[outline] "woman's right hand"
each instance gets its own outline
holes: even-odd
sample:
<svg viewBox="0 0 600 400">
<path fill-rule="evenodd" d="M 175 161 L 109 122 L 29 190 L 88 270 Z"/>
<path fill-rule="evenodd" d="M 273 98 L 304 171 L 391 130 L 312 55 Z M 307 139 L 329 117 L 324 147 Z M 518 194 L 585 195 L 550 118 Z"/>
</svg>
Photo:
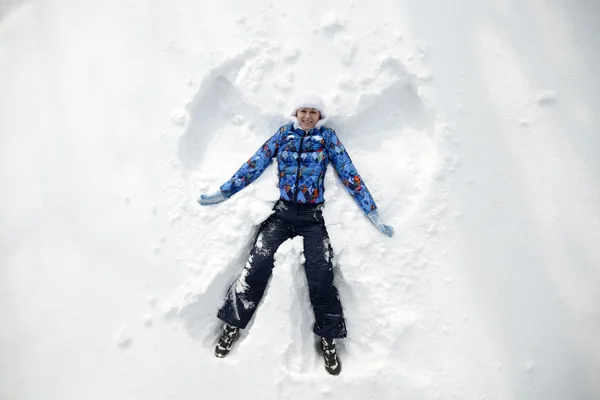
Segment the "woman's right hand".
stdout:
<svg viewBox="0 0 600 400">
<path fill-rule="evenodd" d="M 210 195 L 201 194 L 197 201 L 201 206 L 211 205 L 215 204 L 220 203 L 227 199 L 221 191 L 220 190 Z"/>
</svg>

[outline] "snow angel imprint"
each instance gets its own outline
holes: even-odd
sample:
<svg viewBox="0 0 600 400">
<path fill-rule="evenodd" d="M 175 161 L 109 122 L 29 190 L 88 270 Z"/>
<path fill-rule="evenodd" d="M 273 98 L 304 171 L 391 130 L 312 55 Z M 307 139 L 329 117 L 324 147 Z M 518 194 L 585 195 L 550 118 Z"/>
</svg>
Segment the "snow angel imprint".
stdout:
<svg viewBox="0 0 600 400">
<path fill-rule="evenodd" d="M 336 353 L 334 339 L 344 338 L 347 334 L 341 303 L 333 279 L 332 250 L 321 210 L 324 202 L 324 176 L 330 162 L 333 166 L 347 190 L 366 215 L 381 232 L 389 236 L 393 236 L 393 228 L 381 222 L 375 202 L 335 131 L 325 126 L 327 119 L 322 100 L 314 94 L 307 94 L 298 98 L 290 115 L 291 123 L 280 127 L 236 173 L 213 194 L 200 196 L 198 202 L 202 205 L 212 205 L 224 201 L 250 184 L 259 177 L 275 158 L 277 162 L 280 198 L 274 207 L 274 213 L 261 224 L 253 248 L 239 277 L 230 287 L 218 316 L 224 323 L 223 332 L 215 350 L 216 357 L 225 357 L 229 352 L 241 329 L 246 328 L 263 295 L 274 265 L 274 255 L 281 244 L 288 239 L 299 235 L 304 238 L 305 271 L 308 283 L 310 299 L 315 315 L 314 333 L 319 336 L 327 371 L 335 376 L 341 372 L 341 365 Z"/>
</svg>

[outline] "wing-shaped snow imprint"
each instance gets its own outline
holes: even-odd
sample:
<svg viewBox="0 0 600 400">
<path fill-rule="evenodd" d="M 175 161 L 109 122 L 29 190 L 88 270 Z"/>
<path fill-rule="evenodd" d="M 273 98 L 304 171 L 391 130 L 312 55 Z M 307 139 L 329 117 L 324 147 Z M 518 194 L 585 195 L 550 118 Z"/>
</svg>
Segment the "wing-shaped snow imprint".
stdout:
<svg viewBox="0 0 600 400">
<path fill-rule="evenodd" d="M 240 271 L 240 266 L 243 266 L 252 247 L 258 228 L 257 226 L 236 251 L 236 256 L 215 275 L 212 279 L 206 280 L 201 279 L 188 281 L 172 298 L 169 304 L 165 305 L 165 317 L 170 320 L 177 319 L 182 321 L 187 332 L 194 340 L 201 340 L 204 348 L 208 350 L 213 349 L 221 333 L 222 323 L 217 319 L 216 315 L 230 286 L 235 283 Z M 240 340 L 244 339 L 246 335 L 242 330 Z M 206 268 L 215 268 L 215 266 L 207 263 Z"/>
<path fill-rule="evenodd" d="M 258 132 L 273 133 L 285 121 L 283 117 L 263 112 L 260 108 L 253 104 L 233 83 L 248 61 L 256 55 L 256 50 L 250 49 L 229 60 L 227 60 L 209 71 L 200 84 L 197 92 L 187 107 L 189 122 L 180 139 L 178 153 L 179 159 L 187 170 L 197 169 L 202 164 L 206 153 L 213 137 L 225 123 L 241 117 Z"/>
<path fill-rule="evenodd" d="M 386 170 L 375 170 L 375 181 L 386 186 L 377 190 L 385 193 L 383 200 L 390 198 L 403 204 L 403 216 L 390 221 L 397 229 L 402 230 L 403 221 L 413 217 L 429 224 L 429 219 L 438 219 L 440 214 L 432 214 L 432 210 L 443 206 L 444 201 L 432 192 L 440 187 L 433 182 L 447 171 L 452 159 L 446 160 L 435 112 L 419 94 L 418 81 L 399 60 L 387 56 L 375 71 L 374 92 L 361 92 L 355 110 L 347 115 L 332 116 L 328 125 L 337 131 L 351 154 L 367 157 L 372 153 L 385 157 Z M 382 367 L 382 362 L 412 339 L 412 328 L 420 316 L 408 307 L 400 309 L 394 302 L 398 299 L 397 287 L 393 283 L 399 273 L 404 280 L 400 287 L 418 286 L 420 267 L 425 264 L 421 251 L 411 252 L 412 257 L 404 262 L 398 262 L 403 266 L 393 271 L 370 271 L 367 281 L 363 281 L 364 264 L 374 261 L 365 259 L 373 251 L 365 239 L 346 234 L 343 243 L 339 243 L 337 265 L 335 269 L 336 283 L 344 308 L 349 334 L 348 339 L 339 342 L 338 349 L 341 358 L 349 367 L 344 374 L 353 373 L 352 365 L 360 365 L 376 374 Z M 320 359 L 315 359 L 313 335 L 309 334 L 313 321 L 307 294 L 299 292 L 307 287 L 299 275 L 294 275 L 296 304 L 305 304 L 307 311 L 291 317 L 302 331 L 293 337 L 284 354 L 284 361 L 287 371 L 294 376 L 312 374 L 322 368 Z M 343 190 L 331 190 L 329 199 L 333 199 L 350 202 Z M 398 249 L 390 248 L 385 241 L 375 247 L 386 247 L 389 252 L 388 259 L 396 256 Z M 300 312 L 295 306 L 291 311 L 296 314 Z"/>
<path fill-rule="evenodd" d="M 429 224 L 439 218 L 444 208 L 439 193 L 430 193 L 430 186 L 450 169 L 447 164 L 453 161 L 441 148 L 440 125 L 436 123 L 436 115 L 419 94 L 418 79 L 398 60 L 387 56 L 374 71 L 374 78 L 364 85 L 354 110 L 344 115 L 332 116 L 328 125 L 338 131 L 342 140 L 353 156 L 370 157 L 373 154 L 385 159 L 385 171 L 370 159 L 365 166 L 374 168 L 368 182 L 376 182 L 368 187 L 382 193 L 380 205 L 385 215 L 385 200 L 403 203 L 402 216 L 389 219 L 398 230 L 402 230 L 401 221 L 414 214 L 417 219 Z M 336 252 L 336 284 L 344 305 L 350 337 L 337 347 L 343 362 L 348 361 L 348 365 L 367 363 L 375 373 L 382 365 L 381 360 L 400 346 L 404 346 L 410 335 L 407 332 L 418 317 L 403 310 L 391 315 L 390 310 L 397 310 L 398 289 L 388 282 L 407 280 L 406 286 L 411 286 L 419 279 L 416 270 L 426 263 L 419 252 L 413 253 L 416 259 L 404 260 L 398 255 L 398 250 L 386 241 L 375 246 L 385 248 L 388 261 L 375 254 L 375 259 L 389 263 L 389 258 L 397 259 L 401 267 L 393 271 L 371 271 L 364 281 L 361 278 L 365 263 L 374 263 L 369 255 L 374 240 L 371 235 L 365 238 L 345 235 Z M 235 83 L 243 75 L 244 66 L 255 57 L 260 57 L 257 50 L 248 50 L 208 71 L 188 107 L 189 122 L 180 139 L 178 156 L 187 173 L 201 168 L 213 137 L 228 124 L 241 118 L 259 135 L 266 138 L 286 120 L 282 117 L 266 112 L 250 102 Z M 203 342 L 203 348 L 212 349 L 218 337 L 221 324 L 215 316 L 231 283 L 235 283 L 250 252 L 257 226 L 243 242 L 234 246 L 235 256 L 229 262 L 206 266 L 199 279 L 191 280 L 175 294 L 166 309 L 167 317 L 181 319 L 190 336 Z M 314 339 L 311 328 L 314 321 L 304 275 L 294 273 L 293 307 L 290 316 L 293 328 L 290 342 L 282 356 L 282 363 L 290 374 L 307 376 L 322 368 L 314 350 Z M 195 259 L 219 259 L 220 251 L 203 248 Z M 331 200 L 339 196 L 340 203 L 351 202 L 344 190 L 335 191 L 328 186 Z M 242 332 L 242 340 L 248 333 Z"/>
<path fill-rule="evenodd" d="M 248 49 L 212 68 L 202 80 L 193 98 L 187 106 L 188 122 L 179 140 L 178 157 L 184 169 L 184 179 L 187 180 L 192 172 L 202 168 L 213 138 L 229 124 L 238 120 L 244 121 L 248 128 L 257 132 L 259 136 L 266 138 L 285 122 L 285 117 L 263 112 L 246 97 L 234 84 L 247 65 L 259 52 L 255 49 Z M 191 279 L 175 293 L 170 302 L 165 305 L 165 314 L 168 319 L 176 318 L 182 321 L 189 335 L 194 338 L 202 341 L 205 348 L 212 349 L 220 333 L 221 323 L 216 317 L 217 312 L 230 285 L 235 282 L 245 263 L 252 247 L 259 226 L 254 226 L 249 234 L 233 249 L 235 253 L 226 264 L 217 262 L 223 256 L 205 247 L 191 257 L 190 263 L 198 264 L 198 259 L 206 260 L 206 265 L 199 265 L 194 268 L 201 276 L 197 279 Z M 241 340 L 246 336 L 242 331 Z"/>
<path fill-rule="evenodd" d="M 201 165 L 209 144 L 213 136 L 223 124 L 224 118 L 232 117 L 231 113 L 236 109 L 240 109 L 247 115 L 256 115 L 258 110 L 252 105 L 244 100 L 239 91 L 232 85 L 230 80 L 236 76 L 244 65 L 247 59 L 254 55 L 255 51 L 249 50 L 234 58 L 226 61 L 211 70 L 203 79 L 196 94 L 188 106 L 188 113 L 190 117 L 189 123 L 180 139 L 179 148 L 179 158 L 186 169 L 193 169 Z"/>
<path fill-rule="evenodd" d="M 373 150 L 379 147 L 389 130 L 395 130 L 399 136 L 402 130 L 407 127 L 432 135 L 434 131 L 435 113 L 424 102 L 418 92 L 417 79 L 407 71 L 406 67 L 398 60 L 389 56 L 380 63 L 374 74 L 379 77 L 385 77 L 385 87 L 378 93 L 363 92 L 360 96 L 356 109 L 349 115 L 343 115 L 332 117 L 332 121 L 328 125 L 340 132 L 346 145 L 360 148 L 366 150 Z"/>
</svg>

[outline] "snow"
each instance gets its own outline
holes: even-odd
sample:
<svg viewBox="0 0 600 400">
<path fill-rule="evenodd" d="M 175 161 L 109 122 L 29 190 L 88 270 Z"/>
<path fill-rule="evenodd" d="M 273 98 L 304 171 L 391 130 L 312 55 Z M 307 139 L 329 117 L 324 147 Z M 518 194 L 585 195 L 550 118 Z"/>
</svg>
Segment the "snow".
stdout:
<svg viewBox="0 0 600 400">
<path fill-rule="evenodd" d="M 0 225 L 0 314 L 0 399 L 321 399 L 600 399 L 600 338 L 598 279 L 600 275 L 600 174 L 598 119 L 600 85 L 595 66 L 600 64 L 599 4 L 587 1 L 435 1 L 292 3 L 226 1 L 210 3 L 185 1 L 56 1 L 50 3 L 9 1 L 0 5 Z M 315 351 L 312 314 L 304 272 L 301 237 L 285 242 L 278 251 L 272 280 L 255 316 L 228 358 L 218 360 L 212 353 L 221 326 L 215 315 L 228 288 L 241 274 L 259 224 L 270 214 L 277 197 L 275 169 L 272 165 L 259 180 L 224 203 L 206 208 L 195 203 L 199 194 L 215 191 L 284 121 L 295 95 L 307 90 L 322 93 L 334 126 L 379 206 L 383 222 L 396 228 L 391 240 L 374 229 L 330 170 L 327 174 L 324 213 L 334 254 L 336 280 L 346 315 L 349 337 L 338 343 L 343 373 L 329 377 Z"/>
<path fill-rule="evenodd" d="M 541 104 L 548 103 L 552 103 L 556 101 L 558 96 L 555 92 L 550 90 L 546 90 L 539 93 L 538 92 L 537 98 L 537 102 Z"/>
<path fill-rule="evenodd" d="M 118 332 L 116 337 L 116 341 L 119 347 L 125 348 L 129 346 L 131 344 L 132 338 L 131 332 L 129 327 L 125 325 L 120 328 Z"/>
</svg>

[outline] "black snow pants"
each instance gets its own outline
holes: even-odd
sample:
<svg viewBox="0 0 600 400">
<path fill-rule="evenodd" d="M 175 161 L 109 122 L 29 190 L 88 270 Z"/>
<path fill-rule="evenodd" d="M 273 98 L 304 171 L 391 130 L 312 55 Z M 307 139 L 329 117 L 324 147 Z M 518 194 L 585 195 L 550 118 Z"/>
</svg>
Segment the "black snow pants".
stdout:
<svg viewBox="0 0 600 400">
<path fill-rule="evenodd" d="M 238 278 L 229 289 L 223 305 L 217 316 L 226 323 L 243 329 L 247 326 L 263 295 L 274 266 L 274 254 L 283 242 L 298 235 L 304 237 L 304 252 L 305 262 L 304 266 L 308 284 L 310 298 L 315 316 L 314 333 L 324 338 L 346 338 L 346 329 L 341 304 L 337 290 L 333 283 L 332 251 L 321 210 L 321 205 L 303 204 L 280 201 L 274 207 L 274 213 L 261 225 L 246 265 Z"/>
</svg>

